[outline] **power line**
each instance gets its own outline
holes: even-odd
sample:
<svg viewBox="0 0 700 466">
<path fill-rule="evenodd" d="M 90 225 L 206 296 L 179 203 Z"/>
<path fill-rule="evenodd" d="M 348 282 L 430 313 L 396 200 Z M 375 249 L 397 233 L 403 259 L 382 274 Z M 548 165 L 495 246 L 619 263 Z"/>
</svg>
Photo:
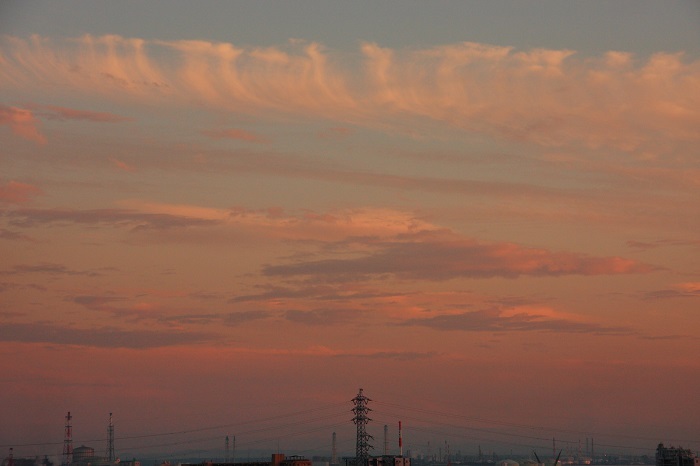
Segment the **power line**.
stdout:
<svg viewBox="0 0 700 466">
<path fill-rule="evenodd" d="M 589 437 L 620 438 L 653 442 L 658 442 L 658 438 L 654 438 L 624 434 L 616 434 L 547 427 L 529 424 L 511 422 L 463 415 L 443 412 L 410 406 L 405 406 L 390 402 L 376 401 L 376 405 L 411 411 L 429 415 L 433 418 L 450 418 L 507 427 L 512 427 L 531 430 L 550 432 L 560 434 L 567 434 L 584 435 Z M 676 443 L 693 444 L 698 441 L 673 439 Z M 621 445 L 609 445 L 598 443 L 597 445 L 601 446 L 627 448 L 637 448 Z M 462 427 L 480 431 L 493 432 L 482 428 L 474 427 Z M 504 435 L 525 436 L 516 434 L 510 434 L 503 432 L 498 432 Z M 399 413 L 397 417 L 408 417 L 403 413 Z M 424 419 L 420 419 L 414 418 L 414 420 L 426 422 Z M 535 439 L 542 439 L 538 437 L 531 437 Z M 434 421 L 426 421 L 430 424 Z"/>
<path fill-rule="evenodd" d="M 265 418 L 242 421 L 235 423 L 225 424 L 175 431 L 159 432 L 155 433 L 115 437 L 116 440 L 128 440 L 160 437 L 165 436 L 189 434 L 194 433 L 220 429 L 229 429 L 235 427 L 277 420 L 329 409 L 342 406 L 347 407 L 347 402 L 337 402 L 332 404 L 289 413 L 282 414 Z M 11 444 L 0 445 L 0 448 L 38 446 L 48 446 L 61 445 L 65 442 L 42 442 L 38 443 Z M 104 438 L 95 438 L 91 439 L 83 439 L 79 441 L 85 443 L 98 442 L 103 442 L 109 440 Z M 347 416 L 349 412 L 346 410 L 341 413 Z M 335 414 L 340 416 L 340 413 Z"/>
</svg>

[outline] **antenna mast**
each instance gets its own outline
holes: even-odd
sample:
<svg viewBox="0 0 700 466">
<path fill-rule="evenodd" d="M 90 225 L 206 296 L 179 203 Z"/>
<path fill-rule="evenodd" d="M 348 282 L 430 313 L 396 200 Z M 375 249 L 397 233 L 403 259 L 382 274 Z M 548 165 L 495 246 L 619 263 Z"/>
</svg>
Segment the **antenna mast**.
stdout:
<svg viewBox="0 0 700 466">
<path fill-rule="evenodd" d="M 367 403 L 372 400 L 363 395 L 363 390 L 361 387 L 357 396 L 351 400 L 354 405 L 352 411 L 355 415 L 353 421 L 356 425 L 357 429 L 356 440 L 356 449 L 355 466 L 367 466 L 369 455 L 369 450 L 374 447 L 369 444 L 369 440 L 374 438 L 366 432 L 366 425 L 371 420 L 367 415 L 371 409 L 367 407 Z"/>
<path fill-rule="evenodd" d="M 73 448 L 72 443 L 72 428 L 71 423 L 72 417 L 69 410 L 65 418 L 65 426 L 64 443 L 63 452 L 64 464 L 65 466 L 69 465 L 72 461 Z"/>
</svg>

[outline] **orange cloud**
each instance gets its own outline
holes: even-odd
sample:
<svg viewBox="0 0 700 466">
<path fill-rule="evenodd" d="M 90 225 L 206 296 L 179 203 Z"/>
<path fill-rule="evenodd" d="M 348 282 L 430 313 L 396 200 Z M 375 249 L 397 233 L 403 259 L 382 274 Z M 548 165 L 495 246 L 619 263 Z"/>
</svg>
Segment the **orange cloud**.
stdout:
<svg viewBox="0 0 700 466">
<path fill-rule="evenodd" d="M 37 127 L 37 122 L 32 112 L 28 110 L 15 107 L 11 107 L 0 105 L 0 125 L 5 125 L 9 126 L 13 133 L 25 139 L 41 144 L 46 144 L 47 140 L 39 131 Z"/>
<path fill-rule="evenodd" d="M 0 185 L 0 202 L 3 202 L 17 204 L 28 202 L 35 196 L 42 194 L 42 190 L 35 186 L 14 181 L 11 181 L 4 185 Z"/>
<path fill-rule="evenodd" d="M 125 117 L 106 112 L 98 112 L 82 110 L 56 106 L 46 106 L 44 107 L 40 107 L 45 109 L 44 113 L 40 115 L 49 119 L 72 120 L 79 120 L 103 123 L 111 123 L 133 121 L 133 118 Z"/>
<path fill-rule="evenodd" d="M 128 172 L 134 172 L 136 171 L 134 167 L 120 160 L 114 158 L 110 158 L 111 163 L 112 162 L 113 166 L 119 169 L 120 170 Z"/>
<path fill-rule="evenodd" d="M 240 129 L 230 128 L 232 129 L 216 130 L 206 130 L 201 132 L 203 134 L 216 139 L 231 139 L 254 143 L 265 143 L 270 142 L 269 139 L 248 131 Z"/>
<path fill-rule="evenodd" d="M 450 127 L 548 146 L 606 147 L 648 156 L 671 153 L 675 147 L 691 147 L 700 140 L 700 93 L 698 89 L 700 61 L 692 61 L 680 54 L 658 53 L 644 60 L 623 52 L 611 51 L 599 57 L 583 58 L 568 50 L 523 50 L 468 42 L 415 50 L 396 50 L 364 43 L 359 60 L 316 44 L 297 41 L 281 47 L 238 47 L 232 44 L 201 41 L 150 41 L 113 36 L 87 36 L 59 42 L 36 36 L 26 39 L 7 37 L 0 42 L 0 52 L 6 60 L 0 73 L 0 83 L 7 88 L 43 87 L 50 80 L 54 86 L 99 94 L 111 99 L 125 96 L 162 103 L 166 101 L 182 104 L 198 101 L 212 108 L 262 115 L 267 111 L 295 117 L 325 118 L 339 122 L 381 128 L 398 127 L 424 117 Z M 247 139 L 245 134 L 232 134 L 228 137 Z"/>
</svg>

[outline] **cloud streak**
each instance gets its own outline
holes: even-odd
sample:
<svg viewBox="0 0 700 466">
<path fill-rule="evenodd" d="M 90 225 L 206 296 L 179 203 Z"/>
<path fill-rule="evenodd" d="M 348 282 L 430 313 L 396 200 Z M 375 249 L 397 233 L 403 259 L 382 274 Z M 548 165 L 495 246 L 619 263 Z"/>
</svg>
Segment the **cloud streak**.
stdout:
<svg viewBox="0 0 700 466">
<path fill-rule="evenodd" d="M 14 134 L 28 140 L 41 144 L 46 144 L 47 140 L 45 136 L 39 131 L 38 123 L 34 115 L 30 110 L 2 105 L 0 105 L 0 125 L 5 125 L 9 127 Z"/>
<path fill-rule="evenodd" d="M 49 323 L 0 323 L 0 341 L 19 342 L 46 343 L 106 348 L 126 348 L 143 349 L 167 346 L 178 346 L 206 342 L 214 336 L 210 333 L 198 332 L 183 332 L 148 330 L 127 330 L 109 326 L 95 327 L 84 329 Z"/>
<path fill-rule="evenodd" d="M 32 209 L 22 208 L 5 212 L 5 216 L 9 217 L 13 225 L 24 227 L 35 227 L 41 225 L 79 224 L 92 225 L 125 226 L 135 230 L 163 230 L 173 228 L 182 228 L 196 226 L 214 225 L 220 223 L 216 220 L 161 213 L 154 213 L 144 212 L 128 209 L 89 209 L 85 210 L 53 208 L 45 209 Z"/>
<path fill-rule="evenodd" d="M 214 130 L 203 130 L 202 134 L 215 139 L 228 139 L 260 144 L 261 143 L 267 143 L 271 140 L 252 132 L 241 129 L 233 128 L 228 129 Z"/>
<path fill-rule="evenodd" d="M 135 119 L 106 112 L 97 112 L 63 107 L 55 106 L 44 106 L 44 111 L 38 114 L 38 115 L 51 120 L 71 120 L 86 121 L 100 123 L 115 123 L 132 121 Z"/>
<path fill-rule="evenodd" d="M 526 309 L 518 309 L 505 312 L 497 307 L 483 310 L 441 315 L 425 318 L 416 318 L 407 320 L 397 325 L 425 327 L 440 331 L 501 332 L 540 332 L 563 333 L 580 333 L 602 335 L 629 335 L 634 333 L 629 327 L 608 327 L 595 323 L 583 322 L 557 317 L 548 316 L 538 312 Z"/>
<path fill-rule="evenodd" d="M 9 275 L 32 274 L 46 274 L 54 276 L 85 276 L 96 277 L 101 275 L 101 272 L 93 270 L 74 270 L 63 264 L 49 263 L 41 263 L 37 264 L 26 264 L 16 265 L 5 271 L 0 271 L 0 274 Z"/>
<path fill-rule="evenodd" d="M 652 266 L 619 257 L 594 257 L 579 253 L 561 252 L 552 252 L 544 249 L 530 248 L 511 243 L 481 243 L 469 240 L 450 240 L 452 241 L 398 242 L 382 243 L 374 253 L 356 258 L 308 261 L 285 265 L 273 265 L 265 267 L 263 273 L 271 277 L 298 276 L 312 276 L 325 280 L 357 280 L 379 275 L 391 275 L 401 279 L 424 280 L 447 280 L 460 277 L 473 278 L 516 278 L 523 275 L 532 276 L 595 275 L 647 273 L 656 269 Z"/>
<path fill-rule="evenodd" d="M 4 185 L 0 185 L 0 203 L 21 204 L 31 201 L 35 197 L 44 193 L 41 189 L 35 186 L 29 184 L 18 182 L 13 180 Z"/>
</svg>

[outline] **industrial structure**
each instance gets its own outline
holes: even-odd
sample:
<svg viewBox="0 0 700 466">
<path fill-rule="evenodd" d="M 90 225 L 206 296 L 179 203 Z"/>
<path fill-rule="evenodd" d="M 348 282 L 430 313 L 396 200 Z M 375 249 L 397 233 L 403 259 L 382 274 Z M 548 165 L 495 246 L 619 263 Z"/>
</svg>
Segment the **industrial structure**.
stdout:
<svg viewBox="0 0 700 466">
<path fill-rule="evenodd" d="M 700 466 L 700 457 L 697 457 L 691 450 L 687 449 L 671 447 L 664 447 L 663 443 L 660 443 L 657 448 L 656 453 L 656 466 Z"/>
</svg>

